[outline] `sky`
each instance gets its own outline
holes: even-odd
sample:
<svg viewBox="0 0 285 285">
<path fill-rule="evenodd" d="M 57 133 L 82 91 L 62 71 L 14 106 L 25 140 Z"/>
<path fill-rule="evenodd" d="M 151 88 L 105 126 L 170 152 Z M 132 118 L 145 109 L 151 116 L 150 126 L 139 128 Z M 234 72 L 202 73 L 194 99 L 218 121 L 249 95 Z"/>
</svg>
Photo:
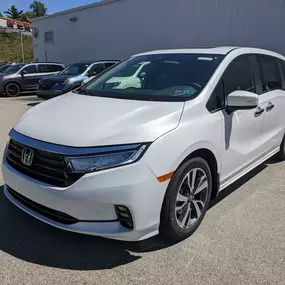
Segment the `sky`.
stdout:
<svg viewBox="0 0 285 285">
<path fill-rule="evenodd" d="M 99 0 L 49 0 L 41 0 L 45 5 L 48 8 L 47 13 L 53 13 L 73 8 L 89 4 L 96 2 Z M 32 0 L 0 0 L 0 12 L 2 12 L 3 16 L 5 16 L 3 12 L 13 5 L 15 5 L 19 10 L 23 10 L 25 11 L 29 9 L 29 5 L 34 1 Z"/>
</svg>

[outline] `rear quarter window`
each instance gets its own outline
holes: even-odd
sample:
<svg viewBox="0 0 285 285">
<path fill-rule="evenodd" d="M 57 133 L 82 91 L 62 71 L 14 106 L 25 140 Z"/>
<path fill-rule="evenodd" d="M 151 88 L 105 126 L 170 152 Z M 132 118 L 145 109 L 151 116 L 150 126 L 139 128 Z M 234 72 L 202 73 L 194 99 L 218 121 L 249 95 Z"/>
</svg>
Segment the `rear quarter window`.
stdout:
<svg viewBox="0 0 285 285">
<path fill-rule="evenodd" d="M 52 65 L 51 68 L 52 66 L 52 71 L 55 72 L 56 72 L 60 71 L 64 69 L 62 66 L 58 65 Z"/>
</svg>

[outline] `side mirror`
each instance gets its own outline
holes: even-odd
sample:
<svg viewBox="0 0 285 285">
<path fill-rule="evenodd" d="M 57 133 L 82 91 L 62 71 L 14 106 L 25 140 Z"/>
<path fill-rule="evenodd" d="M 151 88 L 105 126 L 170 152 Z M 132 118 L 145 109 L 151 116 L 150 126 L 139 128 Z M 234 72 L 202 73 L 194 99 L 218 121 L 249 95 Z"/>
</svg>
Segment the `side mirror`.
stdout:
<svg viewBox="0 0 285 285">
<path fill-rule="evenodd" d="M 90 77 L 95 76 L 97 74 L 95 70 L 89 69 L 91 70 L 89 70 L 87 75 Z"/>
<path fill-rule="evenodd" d="M 21 72 L 21 76 L 23 77 L 25 77 L 23 76 L 27 74 L 27 71 L 26 70 L 22 70 Z"/>
<path fill-rule="evenodd" d="M 258 106 L 259 98 L 257 94 L 251 92 L 238 90 L 231 93 L 227 96 L 226 105 L 230 111 L 241 110 L 254 109 Z"/>
</svg>

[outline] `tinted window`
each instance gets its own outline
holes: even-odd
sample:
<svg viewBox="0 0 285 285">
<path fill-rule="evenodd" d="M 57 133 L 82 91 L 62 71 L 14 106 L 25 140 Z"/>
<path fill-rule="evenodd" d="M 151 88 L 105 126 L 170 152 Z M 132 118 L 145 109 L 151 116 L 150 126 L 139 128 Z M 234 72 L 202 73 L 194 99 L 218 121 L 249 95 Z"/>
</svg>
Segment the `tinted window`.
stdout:
<svg viewBox="0 0 285 285">
<path fill-rule="evenodd" d="M 36 73 L 36 65 L 30 65 L 28 66 L 24 68 L 23 67 L 23 72 L 24 70 L 27 74 Z"/>
<path fill-rule="evenodd" d="M 105 67 L 106 69 L 114 65 L 116 63 L 105 63 Z"/>
<path fill-rule="evenodd" d="M 95 72 L 97 74 L 101 73 L 105 68 L 104 69 L 104 64 L 97 64 L 93 65 L 90 69 L 90 70 Z"/>
<path fill-rule="evenodd" d="M 84 87 L 80 89 L 80 93 L 91 95 L 102 96 L 140 100 L 146 100 L 181 101 L 193 99 L 201 92 L 224 57 L 223 55 L 203 54 L 148 54 L 134 57 L 120 63 L 113 68 L 88 83 Z"/>
<path fill-rule="evenodd" d="M 216 87 L 209 100 L 206 107 L 207 107 L 208 110 L 212 112 L 217 110 L 225 106 L 225 96 L 224 89 L 223 80 L 221 80 Z"/>
<path fill-rule="evenodd" d="M 224 89 L 225 95 L 227 95 L 234 91 L 239 90 L 247 91 L 251 92 L 255 92 L 255 85 L 254 81 L 252 65 L 251 61 L 250 56 L 245 56 L 238 58 L 231 63 L 228 68 L 224 74 L 223 78 L 224 82 Z"/>
<path fill-rule="evenodd" d="M 74 76 L 83 74 L 90 65 L 91 64 L 81 63 L 76 63 L 78 64 L 74 64 L 70 65 L 61 71 L 59 74 L 64 75 L 74 75 Z"/>
<path fill-rule="evenodd" d="M 40 64 L 39 67 L 39 72 L 42 73 L 46 73 L 53 72 L 52 67 L 51 65 L 44 65 Z"/>
<path fill-rule="evenodd" d="M 282 89 L 282 82 L 277 59 L 273 57 L 272 57 L 260 55 L 257 56 L 260 68 L 261 74 L 262 91 L 265 92 L 272 91 L 270 90 Z"/>
<path fill-rule="evenodd" d="M 63 67 L 59 65 L 52 65 L 52 69 L 54 73 L 55 72 L 62 71 L 63 69 Z"/>
</svg>

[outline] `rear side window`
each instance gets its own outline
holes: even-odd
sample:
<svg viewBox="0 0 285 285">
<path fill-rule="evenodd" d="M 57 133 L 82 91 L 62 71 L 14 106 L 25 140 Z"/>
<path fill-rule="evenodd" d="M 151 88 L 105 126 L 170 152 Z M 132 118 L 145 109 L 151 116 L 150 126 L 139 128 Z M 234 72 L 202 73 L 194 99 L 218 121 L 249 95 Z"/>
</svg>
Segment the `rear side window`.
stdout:
<svg viewBox="0 0 285 285">
<path fill-rule="evenodd" d="M 239 90 L 252 92 L 256 92 L 255 83 L 254 81 L 253 70 L 250 56 L 243 56 L 234 60 L 229 66 L 224 75 L 224 87 L 225 95 L 227 95 L 234 91 Z"/>
<path fill-rule="evenodd" d="M 90 69 L 90 70 L 95 72 L 96 74 L 100 74 L 105 69 L 104 64 L 97 64 L 93 65 Z"/>
<path fill-rule="evenodd" d="M 51 65 L 39 65 L 39 72 L 42 73 L 46 73 L 53 72 Z"/>
<path fill-rule="evenodd" d="M 105 63 L 105 67 L 106 69 L 114 65 L 116 63 Z"/>
<path fill-rule="evenodd" d="M 259 55 L 257 56 L 258 60 L 260 69 L 261 76 L 262 90 L 263 92 L 267 92 L 278 89 L 282 89 L 282 82 L 278 63 L 277 59 L 273 57 L 263 55 Z"/>
<path fill-rule="evenodd" d="M 51 65 L 52 69 L 53 72 L 57 72 L 63 70 L 64 68 L 62 66 L 58 65 Z"/>
</svg>

